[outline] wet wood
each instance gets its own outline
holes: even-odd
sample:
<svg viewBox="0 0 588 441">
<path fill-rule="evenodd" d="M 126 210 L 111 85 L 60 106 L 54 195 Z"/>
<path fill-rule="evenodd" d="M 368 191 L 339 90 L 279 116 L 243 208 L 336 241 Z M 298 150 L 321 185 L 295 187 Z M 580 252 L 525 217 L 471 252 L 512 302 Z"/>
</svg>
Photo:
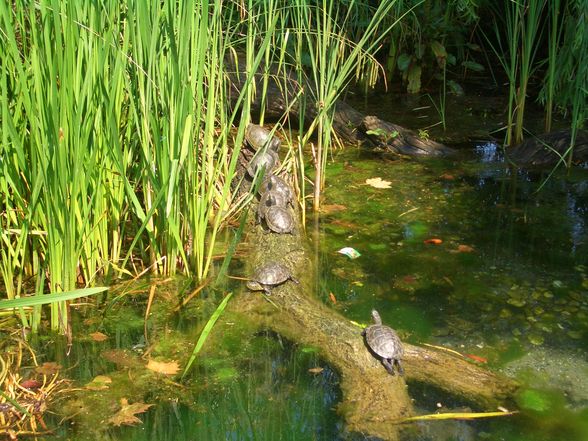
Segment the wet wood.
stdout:
<svg viewBox="0 0 588 441">
<path fill-rule="evenodd" d="M 520 144 L 507 150 L 507 157 L 517 165 L 523 167 L 532 166 L 552 166 L 558 163 L 562 155 L 566 154 L 571 142 L 571 132 L 568 130 L 562 130 L 541 135 L 537 137 L 532 137 L 527 139 Z M 572 163 L 584 163 L 588 162 L 588 132 L 580 130 L 577 135 L 573 152 Z"/>
<path fill-rule="evenodd" d="M 337 135 L 344 143 L 361 145 L 369 148 L 378 147 L 390 153 L 399 155 L 420 157 L 429 155 L 438 156 L 452 154 L 454 150 L 431 139 L 421 138 L 411 130 L 389 122 L 381 120 L 374 116 L 365 115 L 339 99 L 335 105 L 335 111 L 333 121 L 333 128 Z M 302 109 L 300 102 L 305 102 L 304 111 L 304 120 L 308 127 L 317 115 L 318 106 L 308 87 L 300 94 L 302 86 L 296 79 L 295 73 L 291 71 L 281 72 L 273 71 L 268 81 L 265 99 L 261 100 L 261 93 L 257 94 L 251 106 L 252 114 L 259 115 L 264 107 L 266 120 L 283 120 L 285 114 L 291 119 L 297 119 L 301 117 Z M 231 59 L 227 59 L 227 67 L 230 87 L 229 96 L 232 102 L 236 103 L 246 77 L 244 70 L 245 60 L 241 59 L 236 63 Z M 392 139 L 385 139 L 380 136 L 365 132 L 378 129 L 398 132 L 398 137 Z M 258 74 L 255 78 L 255 89 L 259 91 L 263 90 L 263 76 Z"/>
<path fill-rule="evenodd" d="M 397 440 L 404 426 L 397 423 L 400 418 L 413 415 L 414 411 L 405 381 L 426 383 L 479 406 L 479 410 L 496 410 L 496 405 L 505 405 L 505 401 L 516 389 L 516 384 L 511 381 L 448 353 L 432 349 L 405 344 L 405 355 L 403 361 L 405 377 L 390 376 L 380 362 L 368 352 L 359 328 L 333 309 L 325 305 L 316 295 L 315 265 L 299 229 L 295 235 L 280 235 L 264 233 L 261 227 L 252 225 L 246 241 L 256 246 L 251 259 L 251 273 L 259 266 L 271 261 L 278 261 L 289 267 L 300 284 L 289 281 L 273 289 L 268 302 L 260 293 L 246 293 L 236 298 L 231 307 L 241 311 L 262 329 L 270 329 L 300 345 L 317 347 L 321 355 L 340 375 L 343 398 L 338 408 L 347 425 L 348 430 L 388 440 Z"/>
</svg>

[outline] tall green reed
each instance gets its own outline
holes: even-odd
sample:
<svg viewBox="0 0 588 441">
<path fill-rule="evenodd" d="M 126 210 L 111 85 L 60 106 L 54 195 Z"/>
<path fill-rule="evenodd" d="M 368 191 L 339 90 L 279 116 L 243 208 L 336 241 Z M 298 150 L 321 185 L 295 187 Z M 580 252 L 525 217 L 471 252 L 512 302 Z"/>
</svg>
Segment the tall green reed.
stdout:
<svg viewBox="0 0 588 441">
<path fill-rule="evenodd" d="M 248 114 L 246 97 L 252 86 L 246 81 L 237 105 L 230 107 L 226 94 L 225 56 L 234 42 L 225 29 L 223 2 L 195 0 L 188 2 L 105 1 L 98 4 L 42 0 L 37 2 L 0 5 L 0 54 L 4 63 L 0 79 L 2 139 L 1 152 L 1 231 L 0 268 L 9 299 L 23 295 L 23 276 L 46 273 L 50 292 L 57 293 L 93 283 L 95 279 L 139 272 L 149 265 L 156 273 L 173 274 L 179 265 L 202 280 L 209 273 L 216 234 L 231 211 L 234 200 L 232 183 Z M 52 304 L 51 326 L 64 331 L 68 322 L 66 302 Z M 268 47 L 269 38 L 258 38 L 260 53 Z M 256 53 L 251 68 L 254 72 L 262 57 Z M 35 288 L 38 294 L 45 292 L 42 282 Z M 239 126 L 235 139 L 230 127 Z M 193 243 L 188 251 L 183 245 Z"/>
<path fill-rule="evenodd" d="M 542 13 L 547 0 L 528 0 L 520 1 L 508 0 L 504 6 L 504 11 L 500 9 L 500 5 L 495 4 L 496 16 L 500 17 L 504 16 L 504 23 L 498 22 L 494 24 L 495 37 L 493 42 L 487 35 L 486 39 L 499 60 L 507 76 L 509 84 L 509 99 L 505 143 L 509 145 L 520 143 L 523 139 L 524 125 L 524 118 L 529 80 L 537 68 L 536 56 L 541 38 Z"/>
</svg>

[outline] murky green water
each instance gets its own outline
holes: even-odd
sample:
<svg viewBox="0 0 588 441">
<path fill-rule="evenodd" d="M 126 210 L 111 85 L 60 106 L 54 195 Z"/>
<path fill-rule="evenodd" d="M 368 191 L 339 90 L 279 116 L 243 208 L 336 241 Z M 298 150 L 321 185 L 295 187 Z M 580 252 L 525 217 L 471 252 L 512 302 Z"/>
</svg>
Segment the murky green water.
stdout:
<svg viewBox="0 0 588 441">
<path fill-rule="evenodd" d="M 509 441 L 532 440 L 558 441 L 588 439 L 588 182 L 587 170 L 577 170 L 548 182 L 540 193 L 535 192 L 545 175 L 512 171 L 496 158 L 492 145 L 484 145 L 468 157 L 444 161 L 398 161 L 353 150 L 339 155 L 328 171 L 324 213 L 318 224 L 308 226 L 320 267 L 316 293 L 329 305 L 353 321 L 368 322 L 372 307 L 409 342 L 440 345 L 487 361 L 488 368 L 504 371 L 526 385 L 516 402 L 504 405 L 523 411 L 515 417 L 477 422 L 441 422 L 424 424 L 422 439 L 445 440 L 503 439 Z M 253 333 L 235 317 L 224 314 L 220 333 L 211 338 L 185 386 L 175 383 L 166 376 L 144 369 L 147 360 L 166 353 L 166 361 L 187 359 L 200 330 L 220 300 L 220 292 L 207 291 L 180 314 L 169 315 L 165 294 L 191 290 L 186 280 L 160 281 L 145 342 L 143 317 L 151 282 L 127 288 L 118 303 L 108 302 L 103 316 L 81 306 L 75 323 L 76 337 L 69 357 L 65 347 L 51 341 L 38 342 L 44 360 L 54 360 L 65 368 L 64 376 L 74 379 L 76 387 L 86 385 L 99 374 L 112 380 L 100 390 L 85 390 L 68 394 L 76 399 L 63 400 L 63 412 L 73 417 L 58 429 L 58 439 L 85 440 L 310 440 L 365 439 L 358 434 L 347 435 L 335 409 L 340 396 L 337 377 L 312 349 L 295 346 L 275 335 Z M 421 385 L 409 385 L 409 390 L 422 413 L 461 408 L 469 405 Z M 132 427 L 113 427 L 107 422 L 120 408 L 120 399 L 154 405 L 140 416 L 144 424 Z M 377 177 L 390 182 L 390 188 L 375 188 L 365 184 L 366 179 Z M 352 260 L 336 251 L 343 247 L 354 247 L 362 256 Z M 98 330 L 109 337 L 103 342 L 94 341 L 89 334 Z M 156 317 L 171 317 L 170 322 L 157 322 Z M 427 243 L 439 238 L 440 244 Z"/>
</svg>

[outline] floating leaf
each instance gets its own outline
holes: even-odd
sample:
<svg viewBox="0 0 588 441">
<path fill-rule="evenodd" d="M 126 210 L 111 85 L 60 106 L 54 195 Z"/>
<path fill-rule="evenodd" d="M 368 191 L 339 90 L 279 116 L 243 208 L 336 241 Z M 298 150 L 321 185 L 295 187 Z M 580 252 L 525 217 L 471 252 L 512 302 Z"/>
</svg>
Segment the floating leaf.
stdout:
<svg viewBox="0 0 588 441">
<path fill-rule="evenodd" d="M 101 342 L 104 341 L 108 339 L 108 337 L 107 335 L 100 332 L 95 332 L 90 334 L 89 334 L 93 341 Z"/>
<path fill-rule="evenodd" d="M 309 367 L 308 372 L 315 374 L 318 374 L 322 372 L 323 372 L 324 368 L 320 367 L 315 367 L 317 368 L 310 368 Z"/>
<path fill-rule="evenodd" d="M 392 182 L 383 180 L 379 177 L 374 178 L 366 179 L 365 183 L 375 188 L 386 189 L 391 188 L 391 183 Z"/>
<path fill-rule="evenodd" d="M 151 370 L 155 372 L 161 373 L 167 375 L 173 375 L 177 374 L 180 368 L 178 362 L 174 361 L 168 362 L 161 362 L 154 360 L 150 359 L 146 367 Z"/>
<path fill-rule="evenodd" d="M 131 425 L 142 424 L 142 421 L 134 415 L 146 412 L 153 404 L 147 404 L 139 402 L 130 404 L 126 398 L 121 398 L 120 402 L 121 404 L 121 409 L 117 413 L 107 420 L 107 423 L 116 426 L 127 425 Z"/>
<path fill-rule="evenodd" d="M 461 253 L 471 253 L 475 251 L 474 248 L 468 245 L 463 244 L 459 244 L 461 245 L 458 245 L 457 251 Z"/>
<path fill-rule="evenodd" d="M 431 238 L 423 240 L 424 244 L 439 245 L 443 243 L 442 239 L 438 238 Z"/>
<path fill-rule="evenodd" d="M 488 360 L 486 358 L 472 354 L 462 354 L 466 357 L 480 363 L 487 363 Z"/>
<path fill-rule="evenodd" d="M 92 381 L 86 384 L 85 388 L 91 390 L 103 390 L 108 389 L 110 384 L 112 383 L 112 379 L 109 377 L 100 375 L 95 377 Z"/>
<path fill-rule="evenodd" d="M 350 258 L 351 259 L 355 259 L 361 256 L 361 255 L 358 251 L 353 248 L 349 247 L 345 247 L 337 251 L 338 253 L 343 254 Z"/>
</svg>

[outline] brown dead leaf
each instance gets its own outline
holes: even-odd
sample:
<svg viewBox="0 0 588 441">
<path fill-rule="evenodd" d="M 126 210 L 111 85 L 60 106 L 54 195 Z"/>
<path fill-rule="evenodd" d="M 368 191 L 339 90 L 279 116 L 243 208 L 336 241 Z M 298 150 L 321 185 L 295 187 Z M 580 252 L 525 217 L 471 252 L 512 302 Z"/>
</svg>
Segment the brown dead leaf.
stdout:
<svg viewBox="0 0 588 441">
<path fill-rule="evenodd" d="M 107 335 L 97 331 L 98 332 L 91 333 L 89 334 L 93 341 L 100 342 L 107 340 L 108 338 L 108 336 Z"/>
<path fill-rule="evenodd" d="M 461 253 L 471 253 L 475 251 L 475 249 L 469 245 L 461 244 L 457 246 L 457 251 Z"/>
<path fill-rule="evenodd" d="M 127 425 L 131 425 L 142 424 L 142 422 L 139 418 L 134 415 L 138 414 L 143 413 L 153 404 L 147 404 L 139 402 L 130 404 L 126 398 L 121 398 L 120 400 L 121 408 L 118 412 L 107 420 L 107 423 L 116 426 Z"/>
<path fill-rule="evenodd" d="M 108 389 L 110 384 L 112 383 L 112 379 L 109 377 L 100 375 L 95 377 L 92 381 L 86 384 L 85 388 L 91 390 L 103 390 Z"/>
<path fill-rule="evenodd" d="M 337 302 L 337 300 L 335 296 L 331 291 L 329 294 L 329 298 L 333 304 L 336 304 Z"/>
<path fill-rule="evenodd" d="M 51 376 L 59 372 L 62 368 L 62 366 L 55 362 L 46 362 L 41 365 L 36 367 L 35 370 L 37 373 L 48 376 Z"/>
<path fill-rule="evenodd" d="M 392 188 L 391 187 L 391 183 L 392 182 L 383 180 L 379 177 L 374 178 L 366 179 L 365 183 L 375 188 L 384 189 Z"/>
<path fill-rule="evenodd" d="M 325 214 L 329 214 L 334 212 L 343 211 L 347 209 L 348 208 L 344 205 L 336 204 L 324 204 L 320 206 L 320 212 Z"/>
<path fill-rule="evenodd" d="M 317 368 L 312 368 L 308 369 L 308 372 L 315 374 L 319 374 L 320 373 L 325 369 L 321 367 L 315 367 Z"/>
<path fill-rule="evenodd" d="M 175 375 L 179 370 L 179 366 L 178 362 L 174 361 L 168 362 L 161 362 L 153 360 L 149 360 L 147 368 L 155 372 L 161 373 L 167 375 Z"/>
<path fill-rule="evenodd" d="M 137 355 L 129 351 L 121 349 L 109 349 L 111 350 L 102 351 L 101 354 L 103 358 L 110 362 L 114 363 L 118 366 L 116 367 L 135 368 L 143 365 L 145 363 Z"/>
</svg>

